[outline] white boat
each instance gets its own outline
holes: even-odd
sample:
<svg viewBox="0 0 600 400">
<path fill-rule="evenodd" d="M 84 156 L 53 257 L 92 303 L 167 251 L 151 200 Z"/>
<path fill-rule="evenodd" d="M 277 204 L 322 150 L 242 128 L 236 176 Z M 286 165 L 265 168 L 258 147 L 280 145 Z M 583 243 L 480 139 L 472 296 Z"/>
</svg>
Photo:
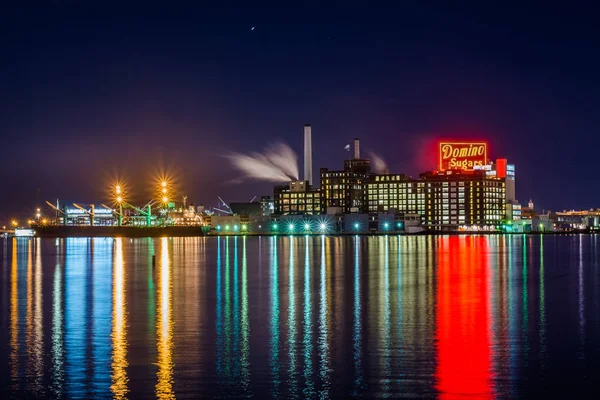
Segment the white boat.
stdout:
<svg viewBox="0 0 600 400">
<path fill-rule="evenodd" d="M 35 231 L 32 229 L 23 229 L 17 228 L 16 230 L 15 228 L 14 235 L 16 237 L 34 237 L 35 235 Z"/>
</svg>

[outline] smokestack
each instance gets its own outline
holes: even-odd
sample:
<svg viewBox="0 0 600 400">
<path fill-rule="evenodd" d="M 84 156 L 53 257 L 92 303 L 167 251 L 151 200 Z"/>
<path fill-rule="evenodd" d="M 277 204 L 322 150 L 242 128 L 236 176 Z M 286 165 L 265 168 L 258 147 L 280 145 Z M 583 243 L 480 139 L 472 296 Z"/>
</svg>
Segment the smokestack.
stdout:
<svg viewBox="0 0 600 400">
<path fill-rule="evenodd" d="M 312 151 L 311 130 L 311 126 L 312 125 L 308 124 L 304 126 L 304 180 L 308 181 L 311 186 L 313 182 L 312 175 Z"/>
<path fill-rule="evenodd" d="M 358 138 L 355 138 L 354 141 L 354 159 L 360 159 L 360 142 Z"/>
</svg>

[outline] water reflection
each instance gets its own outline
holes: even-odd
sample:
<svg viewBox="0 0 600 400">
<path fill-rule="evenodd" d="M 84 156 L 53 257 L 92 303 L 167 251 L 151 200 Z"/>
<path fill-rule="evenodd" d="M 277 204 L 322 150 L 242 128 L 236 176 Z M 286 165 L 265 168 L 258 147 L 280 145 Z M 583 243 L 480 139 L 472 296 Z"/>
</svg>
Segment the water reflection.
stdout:
<svg viewBox="0 0 600 400">
<path fill-rule="evenodd" d="M 158 358 L 157 362 L 158 368 L 157 376 L 158 380 L 156 386 L 156 397 L 162 399 L 175 399 L 175 394 L 173 388 L 173 360 L 172 358 L 173 346 L 172 334 L 173 330 L 172 311 L 171 296 L 171 281 L 170 274 L 171 267 L 169 251 L 169 240 L 166 238 L 162 238 L 160 248 L 160 259 L 158 275 L 157 295 L 158 299 L 157 308 L 157 348 Z"/>
<path fill-rule="evenodd" d="M 358 397 L 363 389 L 362 360 L 362 342 L 361 293 L 361 286 L 360 282 L 361 278 L 361 273 L 360 269 L 361 261 L 360 255 L 361 245 L 360 237 L 356 236 L 354 238 L 354 294 L 354 311 L 353 315 L 354 319 L 353 330 L 353 354 L 354 380 L 353 397 Z"/>
<path fill-rule="evenodd" d="M 32 319 L 33 319 L 32 336 L 30 344 L 31 359 L 30 360 L 30 369 L 32 376 L 32 382 L 28 385 L 32 390 L 34 396 L 43 398 L 44 394 L 43 380 L 44 372 L 43 349 L 43 314 L 42 291 L 42 260 L 41 239 L 37 238 L 34 243 L 33 240 L 29 242 L 29 249 L 31 252 L 31 246 L 35 246 L 33 250 L 35 259 L 34 270 L 33 312 Z"/>
<path fill-rule="evenodd" d="M 123 245 L 121 237 L 115 240 L 115 251 L 113 269 L 113 290 L 112 331 L 111 335 L 112 341 L 112 382 L 111 389 L 114 398 L 125 398 L 128 392 L 128 379 L 126 369 L 128 365 L 127 356 L 127 327 L 126 294 L 126 278 L 125 267 L 123 257 Z"/>
<path fill-rule="evenodd" d="M 485 238 L 477 237 L 453 237 L 439 238 L 438 250 L 437 329 L 436 333 L 437 343 L 437 387 L 442 398 L 448 398 L 467 395 L 482 398 L 490 398 L 493 394 L 491 381 L 490 328 L 487 279 L 488 267 L 482 254 L 487 251 Z"/>
<path fill-rule="evenodd" d="M 578 246 L 578 305 L 579 327 L 579 343 L 578 358 L 584 362 L 585 360 L 585 304 L 584 284 L 583 259 L 583 242 L 582 235 L 579 235 Z"/>
<path fill-rule="evenodd" d="M 311 273 L 311 268 L 309 238 L 306 236 L 305 241 L 304 279 L 303 298 L 304 321 L 303 346 L 304 372 L 304 388 L 303 393 L 306 398 L 312 398 L 315 394 L 315 387 L 313 379 L 312 352 L 313 354 L 312 325 Z"/>
<path fill-rule="evenodd" d="M 508 236 L 402 237 L 232 237 L 191 239 L 13 239 L 0 245 L 3 293 L 0 297 L 0 363 L 0 392 L 7 398 L 163 397 L 306 398 L 423 397 L 549 397 L 563 389 L 594 393 L 591 377 L 600 355 L 595 339 L 599 332 L 595 316 L 600 308 L 598 237 L 586 236 Z"/>
<path fill-rule="evenodd" d="M 317 341 L 319 350 L 319 373 L 322 387 L 319 393 L 320 399 L 327 399 L 329 396 L 329 392 L 331 384 L 329 377 L 330 370 L 329 367 L 329 319 L 330 315 L 329 310 L 328 294 L 329 283 L 327 274 L 328 264 L 326 261 L 326 255 L 327 253 L 330 257 L 332 253 L 329 247 L 331 242 L 326 240 L 325 236 L 321 236 L 321 248 L 320 279 L 319 325 L 319 333 Z M 326 252 L 326 244 L 328 248 Z"/>
<path fill-rule="evenodd" d="M 290 239 L 289 243 L 288 294 L 288 348 L 289 366 L 288 371 L 289 379 L 288 383 L 290 390 L 290 397 L 294 398 L 298 398 L 297 366 L 296 353 L 297 352 L 296 345 L 296 308 L 294 266 L 295 266 L 294 253 L 294 245 L 297 239 Z"/>
<path fill-rule="evenodd" d="M 111 288 L 113 284 L 113 279 L 119 279 L 113 276 L 113 238 L 95 238 L 90 240 L 90 246 L 91 266 L 88 270 L 87 281 L 91 283 L 92 294 L 91 298 L 92 314 L 90 319 L 86 318 L 86 322 L 91 321 L 91 342 L 91 348 L 93 363 L 91 367 L 93 376 L 90 390 L 94 397 L 110 397 L 111 373 L 111 327 L 113 294 Z"/>
<path fill-rule="evenodd" d="M 218 382 L 222 388 L 236 398 L 245 397 L 251 397 L 252 389 L 250 385 L 250 328 L 248 286 L 248 266 L 246 242 L 246 238 L 234 238 L 224 237 L 217 245 L 217 251 L 215 328 L 216 338 L 216 367 Z M 239 244 L 242 240 L 241 257 L 239 253 Z M 233 249 L 229 249 L 231 241 Z M 222 247 L 224 242 L 224 250 L 222 255 Z M 242 266 L 240 271 L 240 257 Z M 225 260 L 223 266 L 221 260 Z"/>
<path fill-rule="evenodd" d="M 16 237 L 12 241 L 11 281 L 10 315 L 10 346 L 11 350 L 10 355 L 10 361 L 11 389 L 16 392 L 18 390 L 19 374 L 19 344 L 18 340 L 19 332 L 19 314 L 18 261 L 18 256 L 17 249 L 18 243 Z"/>
<path fill-rule="evenodd" d="M 90 381 L 87 374 L 90 357 L 88 344 L 89 336 L 88 328 L 92 325 L 87 311 L 92 309 L 87 293 L 91 293 L 87 276 L 87 271 L 90 267 L 87 258 L 91 253 L 89 247 L 90 239 L 78 238 L 69 238 L 66 242 L 65 275 L 65 333 L 64 337 L 65 343 L 65 388 L 69 395 L 75 397 L 90 397 L 89 389 Z"/>
<path fill-rule="evenodd" d="M 54 269 L 52 299 L 52 382 L 51 389 L 54 396 L 59 398 L 63 397 L 64 373 L 64 361 L 65 357 L 63 344 L 64 336 L 64 321 L 63 314 L 64 310 L 63 287 L 63 266 L 61 261 L 64 250 L 64 239 L 57 243 L 57 250 Z"/>
<path fill-rule="evenodd" d="M 242 355 L 241 360 L 241 378 L 242 388 L 247 397 L 252 397 L 250 389 L 250 330 L 250 322 L 248 312 L 248 269 L 247 262 L 246 237 L 243 238 L 242 261 L 242 305 L 241 328 L 242 338 L 241 351 Z"/>
<path fill-rule="evenodd" d="M 271 291 L 270 305 L 271 303 L 270 320 L 271 341 L 270 352 L 271 375 L 272 395 L 274 398 L 278 398 L 280 394 L 280 371 L 279 348 L 279 315 L 280 317 L 279 302 L 278 255 L 277 247 L 278 245 L 276 237 L 271 237 L 271 269 L 270 274 L 271 278 L 270 283 Z"/>
<path fill-rule="evenodd" d="M 540 310 L 539 335 L 540 339 L 541 365 L 542 372 L 543 374 L 546 366 L 547 349 L 546 326 L 546 306 L 545 302 L 546 298 L 545 293 L 545 287 L 544 246 L 545 237 L 541 236 L 540 241 L 539 278 L 540 282 L 539 284 Z"/>
</svg>

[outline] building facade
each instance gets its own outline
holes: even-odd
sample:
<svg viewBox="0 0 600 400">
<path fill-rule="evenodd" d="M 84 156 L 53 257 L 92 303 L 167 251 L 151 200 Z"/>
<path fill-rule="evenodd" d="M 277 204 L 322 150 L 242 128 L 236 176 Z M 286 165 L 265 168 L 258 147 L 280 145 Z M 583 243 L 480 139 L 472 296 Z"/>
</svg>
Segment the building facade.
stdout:
<svg viewBox="0 0 600 400">
<path fill-rule="evenodd" d="M 292 215 L 301 214 L 316 215 L 321 214 L 321 192 L 318 188 L 314 188 L 309 185 L 307 181 L 291 181 L 289 185 L 277 186 L 274 189 L 274 214 L 279 215 Z"/>
<path fill-rule="evenodd" d="M 424 188 L 424 182 L 413 179 L 403 174 L 384 174 L 380 175 L 372 175 L 366 182 L 366 200 L 369 213 L 383 213 L 392 212 L 406 214 L 417 214 L 425 217 L 425 202 L 426 196 Z"/>
<path fill-rule="evenodd" d="M 487 175 L 484 171 L 461 172 L 463 171 L 437 171 L 421 174 L 420 179 L 424 185 L 425 197 L 425 217 L 423 223 L 428 229 L 443 230 L 492 230 L 499 226 L 505 218 L 505 179 Z"/>
</svg>

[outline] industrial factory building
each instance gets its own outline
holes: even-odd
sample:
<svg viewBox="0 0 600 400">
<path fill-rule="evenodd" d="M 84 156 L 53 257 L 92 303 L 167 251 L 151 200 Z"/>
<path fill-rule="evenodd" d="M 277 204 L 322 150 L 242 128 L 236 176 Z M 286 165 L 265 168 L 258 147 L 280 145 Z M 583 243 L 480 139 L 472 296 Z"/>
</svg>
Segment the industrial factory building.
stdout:
<svg viewBox="0 0 600 400">
<path fill-rule="evenodd" d="M 312 150 L 306 147 L 312 144 L 311 131 L 305 127 L 305 181 L 292 182 L 285 186 L 277 186 L 274 193 L 275 215 L 279 216 L 304 214 L 311 215 L 322 214 L 344 216 L 355 222 L 341 223 L 341 231 L 349 232 L 350 227 L 369 232 L 385 231 L 382 227 L 396 226 L 395 221 L 411 221 L 411 226 L 416 219 L 424 229 L 440 231 L 490 231 L 501 230 L 507 220 L 521 220 L 521 206 L 515 197 L 515 167 L 505 159 L 489 160 L 487 144 L 480 142 L 443 142 L 439 144 L 439 162 L 437 169 L 423 173 L 416 179 L 403 174 L 381 174 L 372 172 L 370 160 L 360 158 L 360 143 L 358 139 L 354 139 L 354 157 L 344 161 L 344 170 L 332 171 L 326 168 L 320 168 L 320 189 L 314 188 L 309 182 L 312 172 Z M 394 222 L 382 225 L 378 222 L 382 214 L 395 215 Z M 320 198 L 321 207 L 317 207 L 316 198 Z"/>
<path fill-rule="evenodd" d="M 274 189 L 274 202 L 275 214 L 280 215 L 296 215 L 300 214 L 315 215 L 321 214 L 321 191 L 317 188 L 313 188 L 308 181 L 291 181 L 288 185 L 282 186 L 276 186 Z"/>
<path fill-rule="evenodd" d="M 505 218 L 505 183 L 503 179 L 489 176 L 483 171 L 474 171 L 470 173 L 459 171 L 448 171 L 444 172 L 437 171 L 421 175 L 420 189 L 423 193 L 425 207 L 424 222 L 425 226 L 440 230 L 476 230 L 480 229 L 495 230 Z"/>
<path fill-rule="evenodd" d="M 371 172 L 370 163 L 370 159 L 360 159 L 360 144 L 359 139 L 354 139 L 354 158 L 344 161 L 344 169 L 341 171 L 330 171 L 326 168 L 321 168 L 320 173 L 322 197 L 321 198 L 323 212 L 330 215 L 339 214 L 364 213 L 368 210 L 365 193 L 365 183 Z"/>
</svg>

